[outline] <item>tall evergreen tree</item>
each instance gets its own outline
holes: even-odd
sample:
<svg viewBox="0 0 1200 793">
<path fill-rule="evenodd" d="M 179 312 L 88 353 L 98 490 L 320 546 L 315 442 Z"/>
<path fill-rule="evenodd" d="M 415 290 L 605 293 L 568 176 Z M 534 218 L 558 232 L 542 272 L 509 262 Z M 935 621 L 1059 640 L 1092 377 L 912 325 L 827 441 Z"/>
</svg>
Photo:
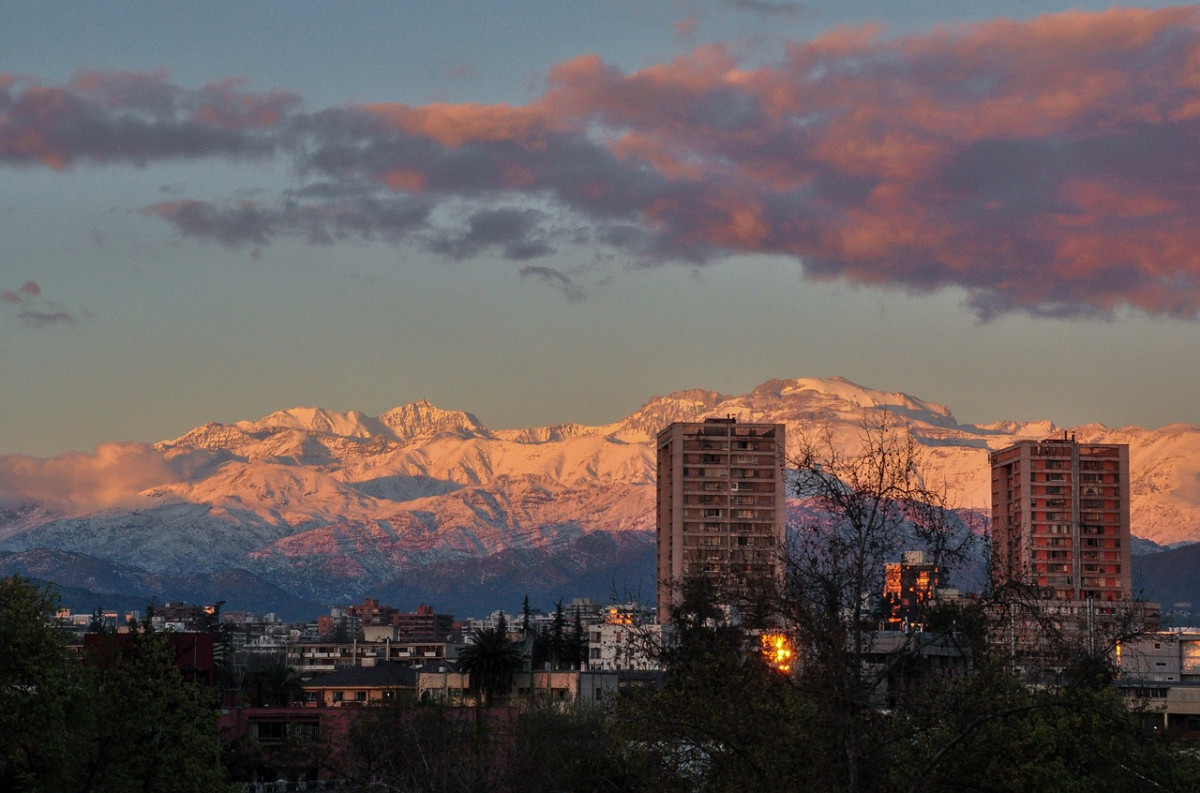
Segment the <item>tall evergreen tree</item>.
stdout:
<svg viewBox="0 0 1200 793">
<path fill-rule="evenodd" d="M 560 669 L 565 651 L 565 618 L 563 602 L 561 597 L 555 604 L 555 611 L 551 623 L 549 641 L 549 652 L 551 664 L 554 669 Z"/>
<path fill-rule="evenodd" d="M 581 611 L 578 605 L 574 611 L 572 634 L 568 644 L 569 648 L 567 662 L 575 668 L 581 668 L 587 660 L 587 639 L 582 620 Z"/>
</svg>

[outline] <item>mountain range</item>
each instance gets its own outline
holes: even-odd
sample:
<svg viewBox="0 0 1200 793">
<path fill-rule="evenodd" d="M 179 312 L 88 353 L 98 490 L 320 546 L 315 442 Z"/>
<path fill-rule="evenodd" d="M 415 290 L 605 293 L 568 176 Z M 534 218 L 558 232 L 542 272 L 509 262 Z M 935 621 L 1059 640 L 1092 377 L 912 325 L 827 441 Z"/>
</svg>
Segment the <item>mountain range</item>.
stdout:
<svg viewBox="0 0 1200 793">
<path fill-rule="evenodd" d="M 51 458 L 0 457 L 0 573 L 17 572 L 71 587 L 168 599 L 224 599 L 233 607 L 290 612 L 374 596 L 406 609 L 425 601 L 462 615 L 515 606 L 526 592 L 536 601 L 578 595 L 652 598 L 653 586 L 654 436 L 672 421 L 718 416 L 786 424 L 789 440 L 814 431 L 827 432 L 847 454 L 856 451 L 863 421 L 882 410 L 906 425 L 921 449 L 926 482 L 944 483 L 956 507 L 987 513 L 990 483 L 987 453 L 1019 440 L 1071 433 L 1080 441 L 1129 443 L 1131 451 L 1132 526 L 1139 551 L 1152 552 L 1164 569 L 1189 569 L 1165 548 L 1200 541 L 1200 426 L 1177 424 L 1155 429 L 1085 425 L 1063 429 L 1047 421 L 958 424 L 949 408 L 901 393 L 872 390 L 840 378 L 771 380 L 740 396 L 695 388 L 649 399 L 638 411 L 613 424 L 490 430 L 469 412 L 441 409 L 423 400 L 375 416 L 313 408 L 280 410 L 256 421 L 206 424 L 159 444 L 104 444 L 92 454 L 69 454 Z M 1200 585 L 1183 583 L 1171 590 L 1171 600 L 1200 600 Z"/>
</svg>

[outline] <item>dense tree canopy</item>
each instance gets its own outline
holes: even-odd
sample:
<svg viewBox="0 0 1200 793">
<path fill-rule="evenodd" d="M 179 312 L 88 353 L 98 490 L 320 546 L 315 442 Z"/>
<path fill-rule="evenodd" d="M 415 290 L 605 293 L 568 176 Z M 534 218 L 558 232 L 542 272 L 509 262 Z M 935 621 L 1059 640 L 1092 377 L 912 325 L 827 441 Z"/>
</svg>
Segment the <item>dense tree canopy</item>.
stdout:
<svg viewBox="0 0 1200 793">
<path fill-rule="evenodd" d="M 165 634 L 142 630 L 108 638 L 112 644 L 99 656 L 83 657 L 67 651 L 51 620 L 56 600 L 48 590 L 17 577 L 0 580 L 0 789 L 7 791 L 77 791 L 81 793 L 110 793 L 178 791 L 201 793 L 226 789 L 225 773 L 220 764 L 215 702 L 209 693 L 182 678 Z"/>
</svg>

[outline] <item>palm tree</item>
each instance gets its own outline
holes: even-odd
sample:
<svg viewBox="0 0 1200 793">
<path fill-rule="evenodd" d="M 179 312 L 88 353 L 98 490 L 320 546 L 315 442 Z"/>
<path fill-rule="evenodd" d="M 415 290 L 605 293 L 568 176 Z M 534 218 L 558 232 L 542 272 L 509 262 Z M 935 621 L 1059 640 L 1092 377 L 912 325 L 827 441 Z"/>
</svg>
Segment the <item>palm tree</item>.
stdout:
<svg viewBox="0 0 1200 793">
<path fill-rule="evenodd" d="M 459 671 L 468 673 L 471 688 L 475 689 L 477 698 L 484 697 L 489 707 L 497 696 L 507 696 L 516 672 L 520 669 L 522 663 L 521 650 L 517 643 L 509 641 L 506 631 L 497 628 L 481 629 L 473 631 L 471 642 L 460 650 L 457 664 Z"/>
<path fill-rule="evenodd" d="M 258 669 L 253 676 L 256 693 L 256 704 L 262 706 L 288 706 L 294 701 L 303 699 L 305 695 L 302 680 L 295 670 L 282 663 L 277 662 Z"/>
</svg>

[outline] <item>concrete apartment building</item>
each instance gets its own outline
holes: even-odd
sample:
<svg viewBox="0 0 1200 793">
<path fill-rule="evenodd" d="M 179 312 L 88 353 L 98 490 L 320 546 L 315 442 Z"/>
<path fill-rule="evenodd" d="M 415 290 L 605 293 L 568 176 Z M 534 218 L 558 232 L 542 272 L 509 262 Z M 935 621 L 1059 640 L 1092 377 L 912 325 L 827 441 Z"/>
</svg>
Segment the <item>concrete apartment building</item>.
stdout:
<svg viewBox="0 0 1200 793">
<path fill-rule="evenodd" d="M 1119 685 L 1134 706 L 1141 710 L 1150 726 L 1200 733 L 1200 634 L 1193 631 L 1174 631 L 1149 633 L 1118 644 L 1116 659 Z"/>
<path fill-rule="evenodd" d="M 657 437 L 657 619 L 660 624 L 669 621 L 672 606 L 678 601 L 678 583 L 693 575 L 707 578 L 722 591 L 732 595 L 756 584 L 776 580 L 780 570 L 778 557 L 783 545 L 786 518 L 785 457 L 785 428 L 783 424 L 739 423 L 733 418 L 710 418 L 700 422 L 676 422 L 661 430 Z"/>
<path fill-rule="evenodd" d="M 1040 598 L 1059 601 L 1127 601 L 1132 594 L 1129 471 L 1129 450 L 1126 444 L 1088 444 L 1065 437 L 1036 441 L 1023 441 L 991 454 L 992 490 L 993 572 L 996 583 L 1017 582 L 1035 587 Z"/>
</svg>

